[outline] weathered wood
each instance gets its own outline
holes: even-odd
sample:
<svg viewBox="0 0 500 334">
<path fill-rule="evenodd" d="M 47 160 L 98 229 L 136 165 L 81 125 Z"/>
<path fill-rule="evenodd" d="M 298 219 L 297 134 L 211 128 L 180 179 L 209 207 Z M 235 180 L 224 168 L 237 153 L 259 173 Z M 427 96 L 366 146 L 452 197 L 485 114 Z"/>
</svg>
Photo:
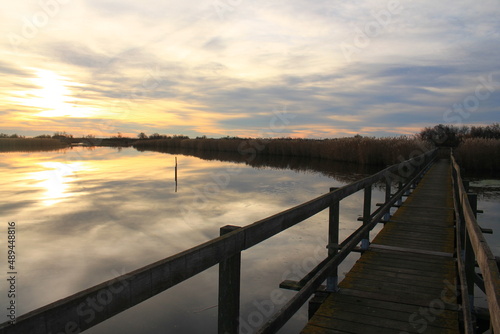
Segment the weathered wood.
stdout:
<svg viewBox="0 0 500 334">
<path fill-rule="evenodd" d="M 381 323 L 385 320 L 392 320 L 400 322 L 407 323 L 412 314 L 420 312 L 418 305 L 402 304 L 391 302 L 365 298 L 361 299 L 339 293 L 339 294 L 330 295 L 325 301 L 324 306 L 317 311 L 316 315 L 327 317 L 338 312 L 354 313 L 360 316 L 373 316 L 376 314 L 377 318 L 382 319 Z M 442 310 L 435 318 L 432 324 L 435 327 L 454 329 L 458 329 L 458 324 L 456 320 L 456 312 L 446 310 Z"/>
<path fill-rule="evenodd" d="M 464 224 L 472 246 L 474 250 L 475 257 L 483 276 L 489 309 L 491 316 L 491 321 L 492 327 L 495 333 L 500 333 L 500 273 L 493 254 L 490 249 L 482 233 L 468 199 L 466 190 L 461 180 L 460 169 L 452 155 L 452 161 L 454 173 L 454 178 L 456 182 L 457 197 L 463 214 Z"/>
<path fill-rule="evenodd" d="M 370 224 L 371 220 L 371 207 L 372 189 L 372 185 L 370 185 L 364 188 L 363 216 L 363 225 L 367 225 Z M 361 247 L 362 250 L 367 250 L 369 246 L 370 241 L 369 238 L 369 230 L 363 237 Z"/>
<path fill-rule="evenodd" d="M 339 235 L 340 213 L 340 201 L 336 201 L 331 204 L 329 211 L 329 221 L 328 244 L 328 256 L 331 257 L 335 256 L 338 252 L 339 246 Z M 330 272 L 327 278 L 327 291 L 332 292 L 336 292 L 338 289 L 338 267 L 333 267 L 335 268 L 331 268 Z M 334 191 L 339 188 L 330 188 L 330 191 Z"/>
<path fill-rule="evenodd" d="M 239 328 L 240 295 L 241 273 L 241 253 L 238 253 L 226 259 L 219 264 L 219 279 L 218 312 L 218 334 L 238 334 Z M 241 228 L 242 227 L 228 225 L 220 228 L 220 234 L 221 236 Z"/>
<path fill-rule="evenodd" d="M 453 172 L 453 179 L 454 189 L 453 194 L 455 207 L 456 225 L 456 238 L 457 260 L 457 266 L 458 278 L 460 282 L 459 292 L 462 297 L 462 320 L 464 332 L 468 334 L 474 333 L 472 315 L 472 305 L 468 288 L 470 286 L 467 282 L 468 278 L 466 274 L 465 261 L 464 262 L 465 254 L 463 245 L 466 236 L 465 232 L 463 212 L 460 209 L 457 181 L 456 174 Z"/>
<path fill-rule="evenodd" d="M 392 181 L 388 179 L 386 180 L 385 181 L 385 201 L 383 202 L 387 202 L 389 201 L 391 197 L 392 187 Z M 389 221 L 391 216 L 390 212 L 390 208 L 389 210 L 387 210 L 384 217 L 383 218 L 383 222 Z M 394 207 L 398 207 L 399 205 L 396 204 L 396 203 L 392 206 Z M 384 206 L 382 202 L 380 206 Z M 377 203 L 377 207 L 378 205 L 380 203 Z"/>
<path fill-rule="evenodd" d="M 398 282 L 407 282 L 416 286 L 429 287 L 435 287 L 441 285 L 443 281 L 441 277 L 435 276 L 434 277 L 428 276 L 420 276 L 413 274 L 409 274 L 380 269 L 375 267 L 371 267 L 370 271 L 373 275 L 371 279 L 375 282 L 381 280 L 385 281 Z M 352 268 L 349 273 L 354 276 L 364 275 L 364 268 Z"/>
</svg>

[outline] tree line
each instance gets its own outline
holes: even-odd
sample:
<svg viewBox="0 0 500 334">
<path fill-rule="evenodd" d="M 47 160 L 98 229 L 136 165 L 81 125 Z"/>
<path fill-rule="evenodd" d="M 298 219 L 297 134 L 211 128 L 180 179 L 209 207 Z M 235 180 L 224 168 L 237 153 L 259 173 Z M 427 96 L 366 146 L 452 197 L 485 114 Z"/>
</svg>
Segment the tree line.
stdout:
<svg viewBox="0 0 500 334">
<path fill-rule="evenodd" d="M 489 139 L 500 139 L 500 123 L 492 123 L 494 124 L 483 126 L 459 126 L 438 124 L 432 127 L 426 127 L 415 135 L 416 138 L 433 144 L 438 147 L 456 147 L 466 139 L 474 138 Z M 190 137 L 185 135 L 163 135 L 156 132 L 148 136 L 145 132 L 140 132 L 137 136 L 137 140 L 147 140 L 170 139 L 179 140 L 190 139 Z M 72 139 L 76 137 L 64 131 L 60 132 L 56 132 L 52 135 L 46 134 L 39 135 L 33 138 L 54 139 Z M 21 139 L 26 138 L 24 135 L 0 133 L 0 138 L 17 138 Z M 218 139 L 246 139 L 244 138 L 226 136 Z M 118 135 L 110 137 L 120 139 L 124 138 L 120 132 Z M 80 138 L 86 138 L 90 139 L 96 137 L 90 134 Z M 207 139 L 207 136 L 199 136 L 194 139 Z M 280 138 L 291 140 L 305 140 L 303 139 Z M 362 136 L 356 134 L 356 138 L 361 138 Z"/>
<path fill-rule="evenodd" d="M 427 127 L 420 131 L 416 136 L 420 139 L 431 143 L 438 147 L 456 147 L 466 139 L 471 139 L 475 138 L 484 139 L 500 139 L 500 123 L 494 123 L 486 126 L 457 126 L 440 124 L 433 127 Z"/>
</svg>

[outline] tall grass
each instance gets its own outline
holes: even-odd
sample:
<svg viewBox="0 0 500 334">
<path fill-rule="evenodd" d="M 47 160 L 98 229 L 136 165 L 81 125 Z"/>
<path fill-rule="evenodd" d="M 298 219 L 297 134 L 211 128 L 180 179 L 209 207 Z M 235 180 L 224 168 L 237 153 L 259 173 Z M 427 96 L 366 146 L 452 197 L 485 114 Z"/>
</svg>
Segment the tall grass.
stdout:
<svg viewBox="0 0 500 334">
<path fill-rule="evenodd" d="M 500 171 L 500 139 L 472 138 L 464 139 L 456 149 L 454 153 L 459 165 L 467 171 L 475 171 L 496 172 Z"/>
<path fill-rule="evenodd" d="M 0 152 L 23 151 L 38 151 L 53 150 L 63 148 L 69 145 L 57 139 L 43 138 L 0 138 Z"/>
<path fill-rule="evenodd" d="M 322 140 L 298 139 L 245 139 L 237 138 L 209 139 L 205 138 L 195 139 L 184 139 L 176 138 L 148 140 L 139 140 L 132 146 L 142 150 L 148 149 L 153 150 L 172 149 L 172 148 L 204 151 L 237 152 L 249 160 L 254 158 L 258 155 L 275 155 L 327 159 L 337 161 L 376 165 L 387 165 L 396 163 L 415 155 L 420 154 L 430 149 L 430 145 L 421 140 L 405 137 L 381 138 L 359 137 Z"/>
</svg>

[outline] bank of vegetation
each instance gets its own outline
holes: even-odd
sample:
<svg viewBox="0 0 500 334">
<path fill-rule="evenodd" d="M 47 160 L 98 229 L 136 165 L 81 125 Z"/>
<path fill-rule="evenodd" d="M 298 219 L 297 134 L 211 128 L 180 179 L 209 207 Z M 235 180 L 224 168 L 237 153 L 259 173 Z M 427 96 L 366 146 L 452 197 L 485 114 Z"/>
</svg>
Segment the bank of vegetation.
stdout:
<svg viewBox="0 0 500 334">
<path fill-rule="evenodd" d="M 484 138 L 465 138 L 454 151 L 457 161 L 461 167 L 466 171 L 478 172 L 479 171 L 486 172 L 498 175 L 500 168 L 500 139 Z"/>
<path fill-rule="evenodd" d="M 241 154 L 248 162 L 262 155 L 277 155 L 295 157 L 328 159 L 330 160 L 373 165 L 387 165 L 399 162 L 431 149 L 431 144 L 416 138 L 405 137 L 379 138 L 357 136 L 348 138 L 329 139 L 321 140 L 284 138 L 274 139 L 257 139 L 229 137 L 220 139 L 202 138 L 190 139 L 184 136 L 176 136 L 159 139 L 145 139 L 136 141 L 133 145 L 135 148 L 143 150 L 147 149 L 152 150 L 181 149 L 203 151 L 236 152 Z"/>
<path fill-rule="evenodd" d="M 187 150 L 194 152 L 226 152 L 239 154 L 242 160 L 249 163 L 257 157 L 276 156 L 306 158 L 316 158 L 367 165 L 384 166 L 397 163 L 437 147 L 452 148 L 458 161 L 466 171 L 477 172 L 498 172 L 500 168 L 500 123 L 485 126 L 468 126 L 439 125 L 425 128 L 413 136 L 406 136 L 383 138 L 356 136 L 347 138 L 327 139 L 322 140 L 282 138 L 277 139 L 226 137 L 217 139 L 202 137 L 192 139 L 183 135 L 168 136 L 155 133 L 149 136 L 142 132 L 135 138 L 123 137 L 120 133 L 110 138 L 96 138 L 92 134 L 82 138 L 76 138 L 65 132 L 57 132 L 52 135 L 41 135 L 34 138 L 25 138 L 21 136 L 0 134 L 0 152 L 13 151 L 48 150 L 58 149 L 79 143 L 88 146 L 110 146 L 114 147 L 133 146 L 140 150 L 172 151 Z"/>
<path fill-rule="evenodd" d="M 380 138 L 357 136 L 345 138 L 319 140 L 282 138 L 276 139 L 258 139 L 231 137 L 216 139 L 201 137 L 194 139 L 182 135 L 176 136 L 167 136 L 156 133 L 150 136 L 140 132 L 138 139 L 133 146 L 141 150 L 156 150 L 160 151 L 177 150 L 183 150 L 215 152 L 237 152 L 246 160 L 251 161 L 257 156 L 283 156 L 309 158 L 316 158 L 361 164 L 383 166 L 397 163 L 434 148 L 449 148 L 454 150 L 458 161 L 465 170 L 469 171 L 492 172 L 500 170 L 500 127 L 498 123 L 485 126 L 458 126 L 440 124 L 433 127 L 425 128 L 413 136 L 405 136 Z"/>
<path fill-rule="evenodd" d="M 68 146 L 69 145 L 57 139 L 47 138 L 0 138 L 0 152 L 23 151 L 47 151 L 60 149 Z"/>
<path fill-rule="evenodd" d="M 430 143 L 436 147 L 448 147 L 454 150 L 455 157 L 462 168 L 467 172 L 475 172 L 498 173 L 500 170 L 500 123 L 494 123 L 486 126 L 466 126 L 438 125 L 424 129 L 417 135 L 420 139 Z"/>
</svg>

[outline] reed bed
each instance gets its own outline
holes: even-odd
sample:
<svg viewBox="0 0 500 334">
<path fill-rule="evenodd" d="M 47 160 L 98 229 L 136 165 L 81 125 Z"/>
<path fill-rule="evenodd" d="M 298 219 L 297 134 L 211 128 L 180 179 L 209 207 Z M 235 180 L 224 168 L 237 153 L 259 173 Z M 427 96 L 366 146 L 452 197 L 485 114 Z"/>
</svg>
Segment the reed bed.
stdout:
<svg viewBox="0 0 500 334">
<path fill-rule="evenodd" d="M 470 171 L 477 172 L 475 171 L 491 172 L 491 173 L 500 171 L 500 139 L 478 138 L 467 138 L 462 141 L 459 146 L 455 149 L 454 153 L 458 163 L 466 171 Z"/>
<path fill-rule="evenodd" d="M 60 149 L 68 146 L 67 144 L 57 139 L 43 138 L 0 138 L 0 152 L 25 151 L 44 151 Z"/>
<path fill-rule="evenodd" d="M 252 160 L 258 155 L 275 155 L 297 157 L 329 159 L 330 160 L 372 165 L 388 165 L 400 162 L 429 150 L 431 145 L 418 139 L 405 137 L 377 138 L 356 136 L 358 137 L 322 140 L 300 139 L 251 139 L 233 138 L 211 139 L 206 138 L 192 139 L 179 138 L 138 140 L 133 146 L 142 150 L 146 149 L 157 150 L 177 148 L 204 151 L 238 152 L 248 160 Z"/>
</svg>

